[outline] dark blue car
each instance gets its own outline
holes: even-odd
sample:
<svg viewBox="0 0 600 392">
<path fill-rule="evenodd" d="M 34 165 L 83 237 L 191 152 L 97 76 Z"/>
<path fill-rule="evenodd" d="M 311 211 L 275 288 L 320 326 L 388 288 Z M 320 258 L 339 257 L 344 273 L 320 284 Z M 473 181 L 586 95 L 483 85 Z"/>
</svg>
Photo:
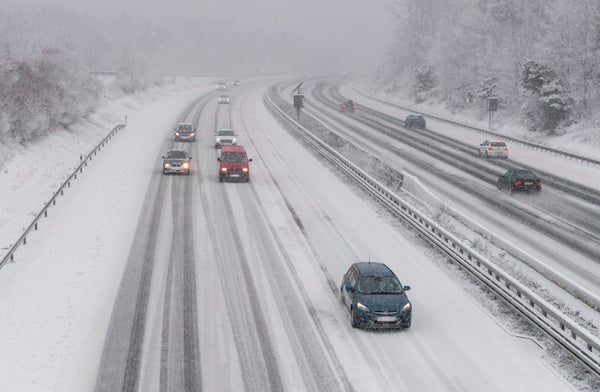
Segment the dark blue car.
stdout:
<svg viewBox="0 0 600 392">
<path fill-rule="evenodd" d="M 412 319 L 412 306 L 405 292 L 410 290 L 410 286 L 403 286 L 393 272 L 384 263 L 368 262 L 359 262 L 352 265 L 343 278 L 340 290 L 340 299 L 350 313 L 352 327 L 357 328 L 361 327 L 374 329 L 393 328 L 410 328 Z"/>
<path fill-rule="evenodd" d="M 422 115 L 413 114 L 409 114 L 405 119 L 404 123 L 406 128 L 414 128 L 425 129 L 426 124 L 425 119 Z"/>
</svg>

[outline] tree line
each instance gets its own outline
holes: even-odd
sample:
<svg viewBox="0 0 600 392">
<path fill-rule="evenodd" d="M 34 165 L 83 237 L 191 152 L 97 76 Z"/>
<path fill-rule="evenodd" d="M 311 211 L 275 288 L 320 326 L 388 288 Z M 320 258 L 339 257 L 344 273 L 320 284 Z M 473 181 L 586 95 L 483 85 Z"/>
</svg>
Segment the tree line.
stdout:
<svg viewBox="0 0 600 392">
<path fill-rule="evenodd" d="M 379 76 L 388 90 L 402 90 L 418 102 L 431 99 L 443 100 L 451 110 L 479 107 L 484 113 L 486 101 L 491 97 L 498 97 L 499 107 L 507 116 L 518 117 L 530 130 L 550 133 L 579 121 L 588 121 L 598 114 L 600 97 L 600 1 L 594 0 L 397 0 L 393 9 L 395 32 L 393 44 Z"/>
</svg>

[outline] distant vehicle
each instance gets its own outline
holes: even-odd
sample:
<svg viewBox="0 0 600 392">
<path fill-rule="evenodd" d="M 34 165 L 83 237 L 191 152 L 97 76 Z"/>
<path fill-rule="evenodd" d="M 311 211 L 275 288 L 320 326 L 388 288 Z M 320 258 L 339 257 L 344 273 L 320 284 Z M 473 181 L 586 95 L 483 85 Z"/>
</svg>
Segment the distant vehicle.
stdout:
<svg viewBox="0 0 600 392">
<path fill-rule="evenodd" d="M 236 87 L 240 86 L 240 81 L 238 80 L 234 80 L 232 84 L 235 88 Z"/>
<path fill-rule="evenodd" d="M 222 94 L 223 95 L 219 95 L 219 96 L 217 99 L 217 103 L 222 104 L 230 104 L 230 99 L 228 95 Z"/>
<path fill-rule="evenodd" d="M 218 129 L 215 135 L 215 148 L 220 148 L 224 145 L 236 145 L 237 141 L 236 135 L 233 129 Z"/>
<path fill-rule="evenodd" d="M 410 328 L 412 320 L 412 306 L 405 292 L 410 290 L 410 286 L 403 286 L 395 274 L 384 263 L 368 262 L 353 263 L 344 276 L 340 288 L 340 300 L 350 313 L 351 325 L 355 328 L 362 327 L 375 329 L 392 328 Z"/>
<path fill-rule="evenodd" d="M 175 141 L 189 141 L 194 142 L 196 139 L 196 130 L 191 123 L 179 123 L 174 130 L 175 134 Z"/>
<path fill-rule="evenodd" d="M 223 91 L 227 90 L 227 86 L 225 82 L 218 82 L 217 85 L 217 90 L 222 91 Z"/>
<path fill-rule="evenodd" d="M 353 100 L 346 100 L 340 105 L 341 111 L 344 111 L 353 113 L 356 109 L 357 107 Z"/>
<path fill-rule="evenodd" d="M 541 192 L 542 184 L 541 180 L 537 176 L 537 175 L 530 170 L 520 169 L 513 169 L 500 176 L 497 182 L 497 186 L 499 190 L 508 190 L 511 194 L 515 192 L 523 192 L 527 193 L 538 194 Z"/>
<path fill-rule="evenodd" d="M 421 115 L 413 114 L 409 114 L 405 119 L 404 123 L 405 127 L 410 129 L 414 128 L 425 129 L 426 125 L 426 123 L 425 118 Z"/>
<path fill-rule="evenodd" d="M 163 174 L 175 173 L 189 175 L 191 168 L 191 162 L 190 162 L 192 158 L 186 150 L 173 149 L 168 151 L 166 155 L 162 156 L 163 160 Z"/>
<path fill-rule="evenodd" d="M 508 158 L 508 147 L 505 142 L 493 141 L 489 141 L 487 140 L 479 145 L 478 154 L 481 157 L 489 158 L 494 157 L 498 157 L 506 159 Z"/>
<path fill-rule="evenodd" d="M 247 154 L 243 146 L 235 145 L 226 145 L 222 147 L 220 157 L 216 158 L 219 162 L 219 181 L 222 182 L 226 180 L 237 180 L 247 182 L 250 180 L 249 162 L 253 159 L 248 159 Z"/>
</svg>

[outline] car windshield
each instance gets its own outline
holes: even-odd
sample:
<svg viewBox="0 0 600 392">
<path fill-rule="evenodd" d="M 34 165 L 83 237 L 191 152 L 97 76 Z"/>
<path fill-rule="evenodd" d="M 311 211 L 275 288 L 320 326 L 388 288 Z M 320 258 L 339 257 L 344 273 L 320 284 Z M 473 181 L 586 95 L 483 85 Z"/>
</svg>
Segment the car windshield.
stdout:
<svg viewBox="0 0 600 392">
<path fill-rule="evenodd" d="M 186 159 L 187 157 L 187 153 L 184 151 L 170 151 L 169 153 L 168 151 L 167 158 L 170 159 Z"/>
<path fill-rule="evenodd" d="M 239 152 L 226 152 L 221 154 L 221 161 L 228 162 L 245 162 L 247 161 L 247 157 L 245 153 Z"/>
<path fill-rule="evenodd" d="M 181 124 L 178 126 L 178 130 L 183 131 L 191 131 L 192 129 L 192 124 Z"/>
<path fill-rule="evenodd" d="M 392 276 L 366 276 L 361 278 L 358 282 L 357 291 L 363 294 L 398 294 L 403 292 L 403 289 L 399 281 L 396 277 Z"/>
<path fill-rule="evenodd" d="M 232 130 L 219 130 L 218 132 L 218 136 L 234 136 L 234 131 Z"/>
<path fill-rule="evenodd" d="M 523 171 L 516 171 L 515 174 L 516 177 L 523 180 L 537 180 L 537 178 L 535 174 L 533 172 L 525 170 L 521 170 Z"/>
<path fill-rule="evenodd" d="M 220 95 L 220 98 L 226 98 L 229 96 L 225 95 Z"/>
</svg>

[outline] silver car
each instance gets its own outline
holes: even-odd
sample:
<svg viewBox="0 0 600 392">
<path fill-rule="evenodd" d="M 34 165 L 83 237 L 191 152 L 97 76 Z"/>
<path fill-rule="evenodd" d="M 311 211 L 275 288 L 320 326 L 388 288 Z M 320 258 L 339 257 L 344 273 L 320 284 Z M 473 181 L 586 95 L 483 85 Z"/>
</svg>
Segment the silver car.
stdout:
<svg viewBox="0 0 600 392">
<path fill-rule="evenodd" d="M 237 138 L 235 133 L 233 129 L 218 129 L 215 135 L 215 148 L 221 148 L 222 145 L 233 145 L 237 144 Z"/>
<path fill-rule="evenodd" d="M 217 99 L 217 103 L 222 104 L 230 104 L 230 99 L 228 95 L 226 95 L 222 94 L 224 95 L 219 95 L 219 97 Z"/>
<path fill-rule="evenodd" d="M 162 156 L 163 160 L 163 174 L 168 174 L 173 173 L 189 175 L 191 168 L 191 162 L 190 162 L 192 158 L 187 151 L 183 150 L 173 149 L 168 151 L 166 155 Z"/>
<path fill-rule="evenodd" d="M 478 154 L 480 157 L 489 158 L 496 157 L 506 159 L 508 158 L 508 147 L 505 142 L 497 141 L 489 141 L 487 140 L 479 145 Z"/>
</svg>

